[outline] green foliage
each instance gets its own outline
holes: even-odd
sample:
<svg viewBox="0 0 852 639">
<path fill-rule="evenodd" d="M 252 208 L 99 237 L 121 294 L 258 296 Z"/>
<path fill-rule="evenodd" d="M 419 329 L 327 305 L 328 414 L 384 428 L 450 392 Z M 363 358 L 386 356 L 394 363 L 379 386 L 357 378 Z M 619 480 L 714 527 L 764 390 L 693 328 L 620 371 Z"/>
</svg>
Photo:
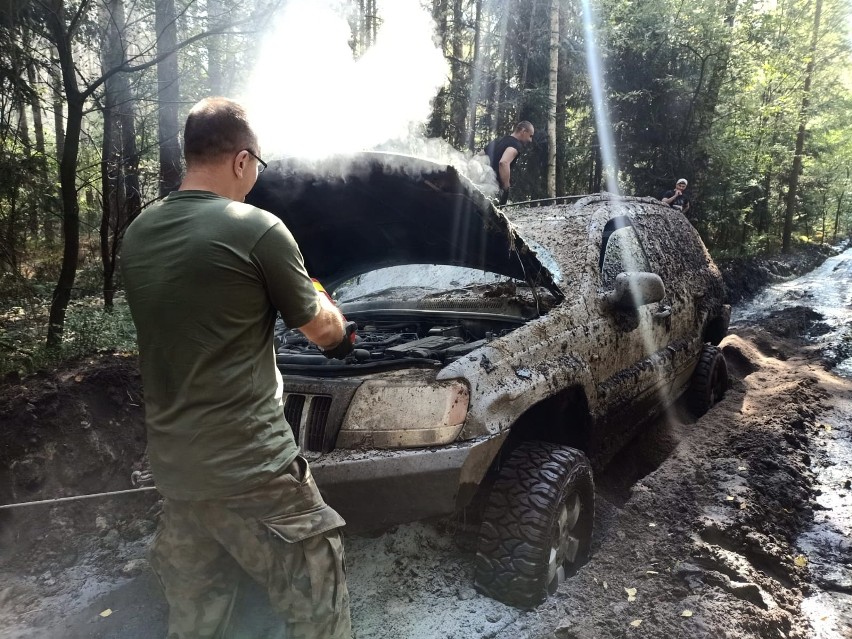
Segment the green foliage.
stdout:
<svg viewBox="0 0 852 639">
<path fill-rule="evenodd" d="M 123 297 L 116 298 L 113 310 L 109 312 L 102 309 L 102 300 L 95 296 L 89 296 L 72 301 L 69 306 L 61 347 L 51 350 L 44 344 L 49 308 L 49 298 L 38 298 L 30 296 L 23 305 L 4 308 L 0 314 L 0 376 L 10 373 L 27 374 L 39 370 L 58 366 L 62 363 L 103 351 L 136 352 L 135 331 L 129 311 Z"/>
</svg>

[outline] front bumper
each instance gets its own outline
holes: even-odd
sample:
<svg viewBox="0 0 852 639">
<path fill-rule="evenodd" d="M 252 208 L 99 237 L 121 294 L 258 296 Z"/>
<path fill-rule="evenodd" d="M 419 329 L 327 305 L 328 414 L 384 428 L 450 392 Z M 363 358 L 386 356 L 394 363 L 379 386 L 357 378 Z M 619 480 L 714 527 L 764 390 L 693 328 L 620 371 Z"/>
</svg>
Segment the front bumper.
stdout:
<svg viewBox="0 0 852 639">
<path fill-rule="evenodd" d="M 337 450 L 323 454 L 305 453 L 310 462 L 312 472 L 325 500 L 346 519 L 348 532 L 383 528 L 432 516 L 448 514 L 466 505 L 470 501 L 507 435 L 501 434 L 434 448 L 395 450 Z"/>
</svg>

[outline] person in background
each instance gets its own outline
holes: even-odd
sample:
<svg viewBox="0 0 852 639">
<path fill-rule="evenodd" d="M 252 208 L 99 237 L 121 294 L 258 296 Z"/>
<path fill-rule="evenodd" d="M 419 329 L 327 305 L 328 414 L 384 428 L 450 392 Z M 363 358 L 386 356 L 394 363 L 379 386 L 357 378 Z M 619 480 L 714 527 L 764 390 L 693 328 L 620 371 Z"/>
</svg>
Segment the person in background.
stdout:
<svg viewBox="0 0 852 639">
<path fill-rule="evenodd" d="M 690 200 L 683 194 L 688 185 L 687 179 L 681 178 L 676 182 L 675 189 L 666 192 L 661 199 L 663 203 L 679 210 L 684 214 L 690 209 Z"/>
<path fill-rule="evenodd" d="M 518 158 L 526 145 L 531 142 L 534 134 L 534 126 L 528 121 L 521 121 L 515 126 L 512 134 L 490 142 L 484 149 L 484 153 L 488 156 L 490 164 L 496 175 L 500 191 L 499 204 L 504 205 L 508 200 L 509 191 L 511 184 L 511 171 Z"/>
<path fill-rule="evenodd" d="M 157 488 L 165 497 L 158 530 L 149 560 L 162 585 L 169 605 L 168 639 L 198 639 L 228 636 L 229 620 L 243 572 L 265 587 L 272 605 L 283 618 L 288 637 L 347 639 L 352 635 L 340 527 L 346 522 L 323 500 L 285 418 L 279 394 L 272 332 L 278 311 L 288 327 L 297 328 L 329 357 L 344 358 L 353 347 L 342 315 L 328 298 L 319 293 L 307 274 L 299 248 L 286 226 L 274 215 L 242 202 L 264 168 L 259 143 L 240 104 L 224 98 L 207 98 L 192 107 L 183 132 L 187 172 L 180 189 L 148 208 L 128 227 L 120 256 L 127 299 L 137 331 L 144 396 L 149 459 Z"/>
</svg>

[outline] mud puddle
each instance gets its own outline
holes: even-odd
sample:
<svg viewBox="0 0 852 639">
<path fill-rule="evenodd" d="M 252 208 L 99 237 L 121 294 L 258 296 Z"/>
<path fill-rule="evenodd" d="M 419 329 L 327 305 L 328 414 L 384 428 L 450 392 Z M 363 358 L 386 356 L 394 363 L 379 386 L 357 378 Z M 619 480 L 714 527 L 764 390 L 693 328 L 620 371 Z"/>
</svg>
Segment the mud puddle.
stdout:
<svg viewBox="0 0 852 639">
<path fill-rule="evenodd" d="M 837 255 L 830 257 L 821 265 L 806 275 L 770 286 L 748 303 L 735 307 L 731 319 L 731 329 L 734 333 L 739 326 L 762 326 L 777 336 L 786 337 L 805 336 L 820 353 L 828 368 L 833 368 L 836 374 L 852 378 L 852 275 L 852 246 Z M 797 317 L 795 322 L 787 321 L 793 316 Z"/>
<path fill-rule="evenodd" d="M 796 539 L 795 545 L 800 550 L 799 561 L 809 569 L 813 577 L 813 590 L 802 602 L 801 609 L 813 627 L 815 639 L 847 639 L 852 636 L 852 431 L 852 402 L 839 396 L 833 410 L 822 415 L 817 427 L 817 445 L 815 455 L 815 502 L 813 524 Z M 732 316 L 732 331 L 744 326 L 760 326 L 766 331 L 782 337 L 802 336 L 821 357 L 824 367 L 841 377 L 852 380 L 852 248 L 826 260 L 823 265 L 804 276 L 771 286 L 749 303 L 735 310 Z M 783 351 L 775 353 L 783 358 Z"/>
<path fill-rule="evenodd" d="M 852 401 L 839 401 L 836 411 L 824 416 L 819 425 L 819 452 L 816 456 L 816 501 L 813 525 L 795 541 L 806 561 L 813 578 L 814 590 L 802 603 L 802 610 L 813 626 L 815 639 L 847 639 L 852 636 L 852 437 L 849 429 L 852 422 Z"/>
</svg>

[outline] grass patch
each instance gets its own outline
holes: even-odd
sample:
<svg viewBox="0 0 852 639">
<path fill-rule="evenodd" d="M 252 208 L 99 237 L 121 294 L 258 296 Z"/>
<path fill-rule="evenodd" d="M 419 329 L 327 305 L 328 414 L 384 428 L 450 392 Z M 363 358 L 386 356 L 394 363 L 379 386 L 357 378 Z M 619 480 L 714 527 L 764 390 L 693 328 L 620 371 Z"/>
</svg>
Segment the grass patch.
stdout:
<svg viewBox="0 0 852 639">
<path fill-rule="evenodd" d="M 123 295 L 116 295 L 113 311 L 108 312 L 103 309 L 103 300 L 98 296 L 87 296 L 72 300 L 67 310 L 62 346 L 48 349 L 46 342 L 50 300 L 32 291 L 32 295 L 23 296 L 0 310 L 0 375 L 14 373 L 25 375 L 39 370 L 55 368 L 66 362 L 100 352 L 136 352 L 136 333 L 129 310 Z"/>
</svg>

